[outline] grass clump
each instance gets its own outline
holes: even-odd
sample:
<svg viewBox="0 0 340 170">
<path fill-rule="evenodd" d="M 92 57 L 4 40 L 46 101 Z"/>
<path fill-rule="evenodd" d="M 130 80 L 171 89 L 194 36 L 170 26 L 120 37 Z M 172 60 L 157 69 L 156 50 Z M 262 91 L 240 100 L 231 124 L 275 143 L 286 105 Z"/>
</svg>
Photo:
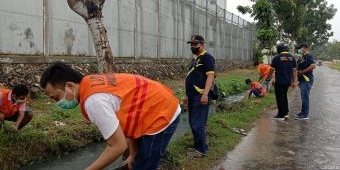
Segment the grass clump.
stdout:
<svg viewBox="0 0 340 170">
<path fill-rule="evenodd" d="M 95 127 L 86 122 L 80 113 L 78 108 L 70 110 L 62 110 L 51 104 L 46 97 L 44 97 L 38 100 L 31 101 L 33 113 L 36 111 L 32 120 L 29 124 L 20 131 L 16 131 L 11 128 L 13 122 L 8 122 L 6 121 L 4 126 L 0 131 L 0 169 L 16 169 L 26 164 L 34 162 L 39 162 L 46 159 L 50 159 L 54 157 L 58 157 L 62 155 L 76 150 L 92 142 L 99 141 L 102 137 Z"/>
<path fill-rule="evenodd" d="M 273 93 L 271 93 L 265 97 L 260 99 L 256 98 L 252 98 L 248 100 L 244 100 L 231 104 L 230 109 L 221 110 L 219 113 L 211 115 L 208 120 L 207 129 L 208 156 L 200 159 L 194 159 L 190 153 L 191 152 L 189 148 L 193 148 L 193 138 L 190 131 L 170 144 L 168 148 L 169 152 L 166 157 L 161 160 L 161 169 L 168 170 L 187 169 L 185 170 L 207 169 L 212 168 L 221 158 L 225 156 L 227 152 L 233 149 L 237 145 L 244 135 L 235 132 L 233 129 L 236 128 L 243 129 L 247 132 L 252 128 L 254 121 L 258 119 L 265 111 L 265 109 L 275 104 L 275 98 Z M 242 93 L 249 88 L 244 82 L 245 78 L 250 78 L 255 81 L 258 77 L 257 71 L 251 70 L 237 70 L 230 73 L 223 74 L 219 74 L 217 81 L 226 94 L 230 95 L 238 93 Z"/>
<path fill-rule="evenodd" d="M 340 72 L 340 63 L 332 62 L 329 64 L 327 65 L 332 69 L 339 70 Z"/>
</svg>

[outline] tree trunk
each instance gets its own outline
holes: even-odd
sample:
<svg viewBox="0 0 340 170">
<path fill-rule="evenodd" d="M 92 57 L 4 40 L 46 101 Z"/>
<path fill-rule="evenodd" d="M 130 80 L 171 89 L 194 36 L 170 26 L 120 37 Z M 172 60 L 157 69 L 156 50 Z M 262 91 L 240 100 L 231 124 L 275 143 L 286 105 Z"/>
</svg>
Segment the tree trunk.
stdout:
<svg viewBox="0 0 340 170">
<path fill-rule="evenodd" d="M 88 25 L 90 29 L 94 43 L 96 52 L 98 65 L 98 69 L 100 73 L 111 73 L 114 67 L 112 51 L 108 41 L 107 32 L 104 26 L 103 21 L 102 10 L 105 0 L 66 0 L 70 8 L 84 19 Z"/>
</svg>

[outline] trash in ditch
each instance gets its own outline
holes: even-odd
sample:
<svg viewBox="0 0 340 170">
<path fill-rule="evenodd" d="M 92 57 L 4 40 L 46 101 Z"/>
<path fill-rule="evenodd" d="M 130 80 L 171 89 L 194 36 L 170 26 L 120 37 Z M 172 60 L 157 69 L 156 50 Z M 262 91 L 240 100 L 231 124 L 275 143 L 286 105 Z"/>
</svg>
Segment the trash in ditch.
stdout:
<svg viewBox="0 0 340 170">
<path fill-rule="evenodd" d="M 247 134 L 244 129 L 240 128 L 232 128 L 230 129 L 237 133 L 245 136 L 246 134 L 247 136 Z"/>
<path fill-rule="evenodd" d="M 55 126 L 65 126 L 66 124 L 62 122 L 58 121 L 54 121 Z"/>
</svg>

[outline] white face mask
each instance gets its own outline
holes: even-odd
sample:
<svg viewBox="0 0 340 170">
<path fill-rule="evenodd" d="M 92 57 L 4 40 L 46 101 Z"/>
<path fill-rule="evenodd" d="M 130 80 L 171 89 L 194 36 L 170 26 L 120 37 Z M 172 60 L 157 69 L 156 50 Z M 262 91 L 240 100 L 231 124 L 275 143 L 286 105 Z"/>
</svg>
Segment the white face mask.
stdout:
<svg viewBox="0 0 340 170">
<path fill-rule="evenodd" d="M 16 99 L 15 102 L 19 104 L 25 103 L 26 101 L 26 99 Z"/>
<path fill-rule="evenodd" d="M 77 100 L 75 96 L 75 90 L 73 93 L 74 97 L 72 101 L 68 101 L 65 97 L 67 92 L 71 92 L 71 90 L 66 87 L 65 86 L 65 90 L 64 97 L 57 102 L 56 105 L 58 107 L 64 109 L 72 109 L 78 106 L 79 102 Z"/>
</svg>

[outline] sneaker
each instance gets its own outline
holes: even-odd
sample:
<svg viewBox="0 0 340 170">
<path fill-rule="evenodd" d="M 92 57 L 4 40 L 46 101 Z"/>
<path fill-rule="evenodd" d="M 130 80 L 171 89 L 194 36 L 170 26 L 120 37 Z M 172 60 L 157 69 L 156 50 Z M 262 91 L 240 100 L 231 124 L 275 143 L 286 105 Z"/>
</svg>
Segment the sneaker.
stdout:
<svg viewBox="0 0 340 170">
<path fill-rule="evenodd" d="M 300 116 L 295 118 L 297 120 L 308 120 L 310 118 L 307 116 Z"/>
<path fill-rule="evenodd" d="M 296 117 L 294 118 L 300 117 L 301 114 L 300 113 L 293 115 Z"/>
<path fill-rule="evenodd" d="M 288 113 L 287 115 L 284 116 L 285 119 L 288 119 L 289 117 Z"/>
<path fill-rule="evenodd" d="M 276 116 L 272 118 L 275 120 L 282 121 L 286 120 L 284 119 L 286 118 L 281 118 L 281 117 Z"/>
<path fill-rule="evenodd" d="M 201 158 L 205 157 L 205 154 L 202 153 L 196 150 L 195 149 L 193 157 L 196 158 Z"/>
</svg>

